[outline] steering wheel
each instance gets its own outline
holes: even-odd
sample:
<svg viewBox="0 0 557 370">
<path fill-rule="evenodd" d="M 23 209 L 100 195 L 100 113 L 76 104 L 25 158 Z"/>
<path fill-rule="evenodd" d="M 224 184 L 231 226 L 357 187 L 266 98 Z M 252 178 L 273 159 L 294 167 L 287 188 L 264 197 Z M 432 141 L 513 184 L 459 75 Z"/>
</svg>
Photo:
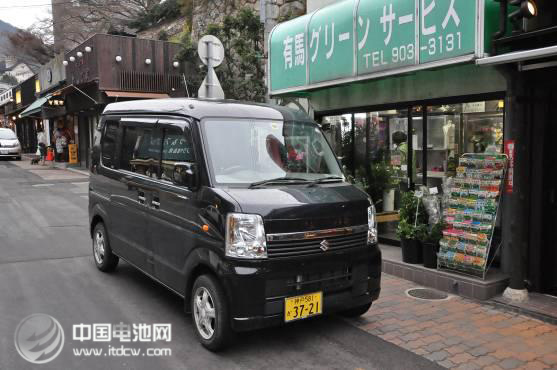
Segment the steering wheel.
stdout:
<svg viewBox="0 0 557 370">
<path fill-rule="evenodd" d="M 244 166 L 240 165 L 234 165 L 236 166 L 229 167 L 223 170 L 222 170 L 221 174 L 229 174 L 235 172 L 236 172 L 239 170 L 244 170 L 248 169 Z"/>
</svg>

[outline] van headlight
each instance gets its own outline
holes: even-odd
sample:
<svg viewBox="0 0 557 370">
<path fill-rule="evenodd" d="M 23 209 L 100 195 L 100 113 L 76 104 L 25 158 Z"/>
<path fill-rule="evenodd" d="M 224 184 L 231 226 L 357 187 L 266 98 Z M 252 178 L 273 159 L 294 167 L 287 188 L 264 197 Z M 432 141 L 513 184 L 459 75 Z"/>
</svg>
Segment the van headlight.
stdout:
<svg viewBox="0 0 557 370">
<path fill-rule="evenodd" d="M 368 209 L 368 226 L 367 243 L 369 244 L 373 244 L 377 243 L 378 239 L 377 227 L 376 216 L 376 211 L 374 205 L 371 205 Z"/>
<path fill-rule="evenodd" d="M 267 258 L 267 254 L 266 239 L 262 217 L 260 215 L 235 213 L 229 213 L 227 216 L 226 227 L 225 250 L 225 254 L 229 257 L 251 259 L 258 259 Z"/>
</svg>

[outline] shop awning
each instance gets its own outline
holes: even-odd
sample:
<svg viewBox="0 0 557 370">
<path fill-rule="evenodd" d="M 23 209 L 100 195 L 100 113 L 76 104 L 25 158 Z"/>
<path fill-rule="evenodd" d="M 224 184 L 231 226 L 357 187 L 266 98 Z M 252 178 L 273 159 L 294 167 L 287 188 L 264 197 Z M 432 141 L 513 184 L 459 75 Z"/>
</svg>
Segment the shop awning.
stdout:
<svg viewBox="0 0 557 370">
<path fill-rule="evenodd" d="M 117 91 L 105 91 L 105 92 L 108 97 L 121 98 L 129 98 L 148 99 L 169 98 L 169 95 L 165 93 L 149 93 L 139 92 Z"/>
<path fill-rule="evenodd" d="M 480 66 L 490 66 L 510 63 L 523 62 L 532 60 L 545 58 L 557 56 L 557 46 L 552 46 L 548 47 L 529 50 L 513 52 L 495 56 L 485 58 L 477 59 L 476 64 Z"/>
<path fill-rule="evenodd" d="M 22 118 L 25 117 L 30 116 L 39 112 L 42 110 L 42 106 L 46 103 L 51 96 L 52 95 L 48 95 L 46 96 L 38 99 L 28 106 L 20 115 Z"/>
</svg>

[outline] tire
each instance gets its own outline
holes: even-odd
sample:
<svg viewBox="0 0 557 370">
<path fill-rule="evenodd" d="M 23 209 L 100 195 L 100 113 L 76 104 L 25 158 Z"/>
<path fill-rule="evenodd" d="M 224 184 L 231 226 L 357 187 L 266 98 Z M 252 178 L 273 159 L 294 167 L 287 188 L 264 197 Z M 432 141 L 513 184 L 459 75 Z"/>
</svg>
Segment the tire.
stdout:
<svg viewBox="0 0 557 370">
<path fill-rule="evenodd" d="M 99 270 L 105 272 L 110 272 L 115 270 L 118 264 L 119 260 L 117 256 L 112 253 L 109 242 L 108 234 L 104 225 L 101 221 L 95 225 L 93 232 L 92 244 L 93 250 L 93 257 L 96 265 Z"/>
<path fill-rule="evenodd" d="M 230 313 L 227 300 L 223 290 L 217 279 L 211 275 L 206 274 L 198 277 L 194 283 L 191 294 L 191 307 L 193 326 L 198 339 L 204 347 L 211 351 L 215 352 L 223 349 L 227 347 L 233 334 L 230 322 Z"/>
<path fill-rule="evenodd" d="M 347 317 L 358 317 L 366 313 L 370 308 L 372 304 L 373 303 L 369 303 L 364 305 L 355 307 L 341 312 L 341 315 Z"/>
<path fill-rule="evenodd" d="M 21 161 L 21 156 L 19 156 L 15 158 L 16 160 L 17 161 Z"/>
</svg>

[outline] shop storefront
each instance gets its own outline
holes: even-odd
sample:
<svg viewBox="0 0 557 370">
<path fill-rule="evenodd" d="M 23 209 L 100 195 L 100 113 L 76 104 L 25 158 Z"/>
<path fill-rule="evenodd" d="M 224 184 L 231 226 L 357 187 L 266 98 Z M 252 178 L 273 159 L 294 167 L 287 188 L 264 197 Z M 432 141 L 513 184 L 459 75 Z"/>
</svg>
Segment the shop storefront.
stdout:
<svg viewBox="0 0 557 370">
<path fill-rule="evenodd" d="M 9 126 L 14 127 L 17 135 L 22 147 L 22 152 L 27 153 L 34 153 L 37 149 L 37 130 L 42 127 L 42 121 L 40 117 L 32 116 L 23 116 L 22 114 L 35 100 L 36 83 L 37 79 L 33 77 L 12 88 L 12 93 L 13 99 L 5 105 L 5 116 Z"/>
<path fill-rule="evenodd" d="M 346 171 L 372 197 L 378 208 L 380 241 L 396 245 L 400 242 L 395 232 L 399 222 L 401 199 L 405 193 L 422 189 L 443 195 L 448 181 L 455 177 L 463 154 L 508 154 L 509 182 L 501 186 L 501 208 L 495 212 L 489 266 L 498 266 L 510 276 L 512 289 L 523 289 L 531 275 L 538 280 L 528 288 L 544 292 L 535 258 L 531 258 L 527 269 L 526 255 L 539 254 L 543 244 L 534 238 L 536 227 L 526 234 L 517 224 L 528 224 L 532 216 L 549 221 L 524 204 L 517 208 L 524 191 L 530 194 L 540 193 L 522 168 L 518 179 L 515 147 L 522 145 L 522 161 L 531 161 L 532 152 L 543 138 L 536 135 L 525 137 L 522 126 L 529 122 L 528 107 L 518 104 L 515 82 L 520 71 L 515 66 L 481 65 L 481 61 L 493 54 L 491 38 L 499 28 L 499 3 L 491 0 L 469 1 L 391 1 L 391 5 L 367 0 L 349 1 L 339 2 L 302 17 L 278 25 L 271 33 L 268 84 L 271 96 L 280 103 L 295 99 L 303 99 L 313 117 L 321 123 L 330 143 Z M 536 71 L 539 77 L 549 79 L 551 71 Z M 538 162 L 521 165 L 540 169 Z M 544 97 L 545 110 L 552 104 Z M 500 286 L 487 295 L 500 293 Z"/>
<path fill-rule="evenodd" d="M 163 98 L 171 96 L 186 96 L 180 73 L 182 69 L 176 58 L 180 45 L 167 42 L 101 34 L 97 34 L 65 54 L 60 62 L 64 69 L 65 85 L 52 93 L 52 98 L 60 102 L 64 110 L 64 120 L 57 123 L 69 136 L 69 140 L 77 146 L 77 163 L 85 168 L 89 165 L 89 152 L 93 139 L 93 133 L 98 123 L 103 110 L 109 103 L 129 100 Z"/>
<path fill-rule="evenodd" d="M 401 194 L 406 191 L 418 188 L 422 185 L 442 194 L 447 178 L 455 176 L 458 159 L 465 153 L 503 153 L 504 93 L 500 93 L 499 99 L 476 101 L 468 101 L 473 98 L 455 97 L 451 100 L 463 102 L 438 104 L 433 100 L 422 102 L 418 105 L 395 104 L 391 109 L 378 110 L 373 107 L 365 108 L 349 108 L 325 115 L 315 112 L 315 118 L 320 122 L 335 152 L 348 171 L 361 186 L 375 199 L 379 213 L 380 227 L 380 235 L 383 241 L 389 242 L 398 241 L 395 231 L 398 221 L 397 212 L 399 207 Z"/>
</svg>

